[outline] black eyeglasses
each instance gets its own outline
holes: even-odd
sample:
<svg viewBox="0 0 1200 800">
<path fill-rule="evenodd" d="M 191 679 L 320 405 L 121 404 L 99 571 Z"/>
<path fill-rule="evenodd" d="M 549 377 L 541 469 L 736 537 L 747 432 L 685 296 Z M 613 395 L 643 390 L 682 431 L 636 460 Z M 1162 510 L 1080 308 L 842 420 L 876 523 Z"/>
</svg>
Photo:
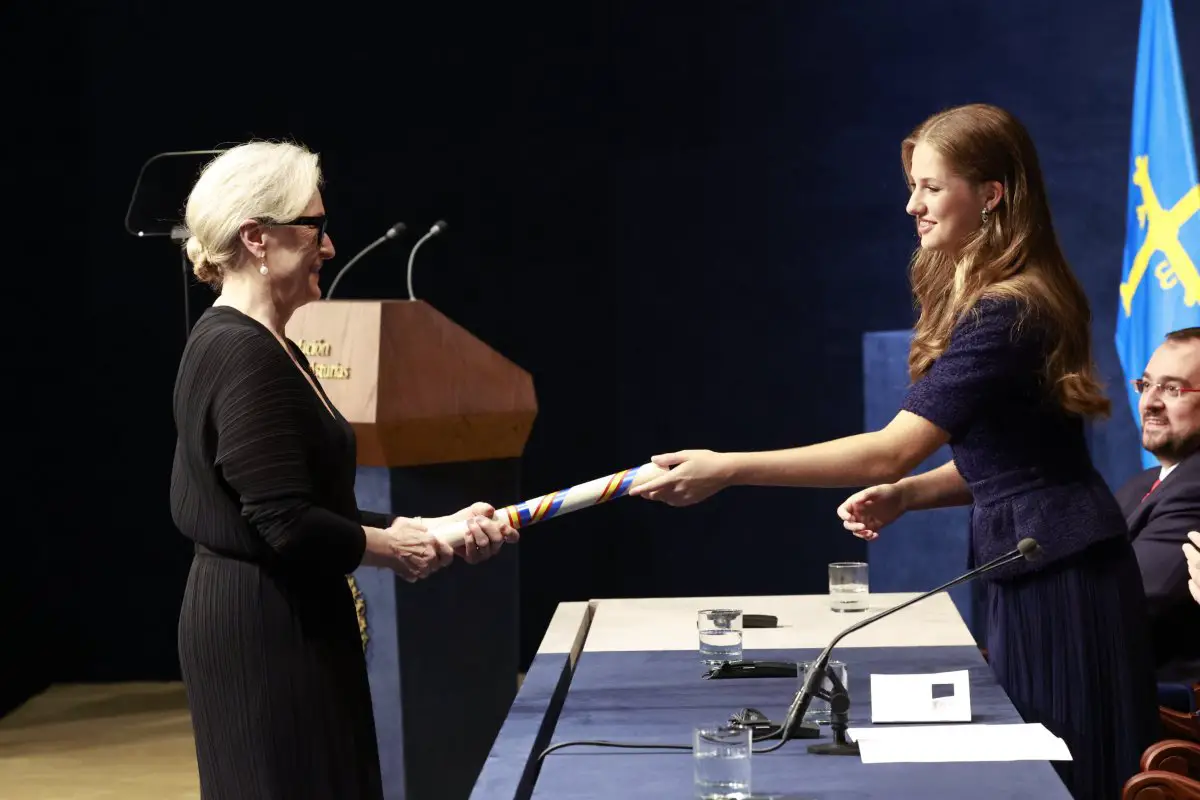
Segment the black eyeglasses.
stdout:
<svg viewBox="0 0 1200 800">
<path fill-rule="evenodd" d="M 298 217 L 286 222 L 278 222 L 268 219 L 257 219 L 261 224 L 275 226 L 295 226 L 312 227 L 317 229 L 316 241 L 319 247 L 326 234 L 327 218 L 324 214 L 319 216 L 306 216 Z"/>
</svg>

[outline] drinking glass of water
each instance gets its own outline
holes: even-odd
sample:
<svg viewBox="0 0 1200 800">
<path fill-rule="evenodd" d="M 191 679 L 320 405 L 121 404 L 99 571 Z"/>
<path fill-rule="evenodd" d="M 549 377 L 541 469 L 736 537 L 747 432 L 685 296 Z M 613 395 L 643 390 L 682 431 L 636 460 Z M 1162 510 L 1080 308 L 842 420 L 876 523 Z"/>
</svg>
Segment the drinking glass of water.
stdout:
<svg viewBox="0 0 1200 800">
<path fill-rule="evenodd" d="M 813 697 L 803 717 L 804 723 L 831 724 L 831 710 L 829 702 L 817 697 Z M 835 660 L 828 661 L 827 669 L 835 672 L 844 689 L 849 693 L 849 682 L 847 669 L 845 663 Z M 813 662 L 799 662 L 797 672 L 798 678 L 797 691 L 802 690 L 808 679 Z M 833 682 L 828 676 L 828 671 L 819 687 L 829 691 L 833 691 Z"/>
<path fill-rule="evenodd" d="M 697 625 L 699 636 L 699 648 L 701 660 L 705 665 L 718 665 L 724 662 L 740 662 L 742 658 L 743 636 L 743 612 L 739 609 L 706 609 L 698 612 Z"/>
<path fill-rule="evenodd" d="M 751 797 L 751 731 L 748 727 L 739 729 L 723 725 L 715 725 L 696 728 L 693 735 L 694 797 L 698 800 L 745 800 Z"/>
<path fill-rule="evenodd" d="M 853 612 L 866 611 L 869 606 L 868 564 L 864 562 L 834 562 L 829 565 L 829 588 L 831 609 L 837 612 Z"/>
</svg>

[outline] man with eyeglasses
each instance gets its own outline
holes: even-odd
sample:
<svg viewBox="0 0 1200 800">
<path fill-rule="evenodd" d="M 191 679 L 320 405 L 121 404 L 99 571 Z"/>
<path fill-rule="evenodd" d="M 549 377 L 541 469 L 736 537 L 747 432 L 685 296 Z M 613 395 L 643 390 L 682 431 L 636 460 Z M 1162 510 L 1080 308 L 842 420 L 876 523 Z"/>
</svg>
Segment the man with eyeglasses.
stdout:
<svg viewBox="0 0 1200 800">
<path fill-rule="evenodd" d="M 1157 458 L 1159 465 L 1134 476 L 1116 494 L 1125 514 L 1142 575 L 1150 611 L 1159 681 L 1200 681 L 1200 608 L 1189 592 L 1188 562 L 1184 551 L 1189 531 L 1200 530 L 1200 335 L 1200 326 L 1171 332 L 1153 354 L 1141 378 L 1132 381 L 1138 393 L 1143 447 Z"/>
</svg>

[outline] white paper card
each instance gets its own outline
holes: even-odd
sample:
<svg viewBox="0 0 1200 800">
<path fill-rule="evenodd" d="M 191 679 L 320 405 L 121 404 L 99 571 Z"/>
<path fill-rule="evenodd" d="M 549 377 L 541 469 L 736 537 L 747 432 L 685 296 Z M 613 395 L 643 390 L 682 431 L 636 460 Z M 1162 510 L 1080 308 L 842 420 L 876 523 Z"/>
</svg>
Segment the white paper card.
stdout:
<svg viewBox="0 0 1200 800">
<path fill-rule="evenodd" d="M 1028 724 L 992 725 L 984 724 L 873 728 L 852 728 L 847 731 L 850 738 L 858 743 L 862 763 L 985 762 L 1026 760 L 1051 761 L 1071 761 L 1072 757 L 1064 741 L 1052 734 L 1040 723 Z"/>
<path fill-rule="evenodd" d="M 931 674 L 871 674 L 871 719 L 873 723 L 955 722 L 968 722 L 972 721 L 968 670 Z M 934 686 L 952 685 L 953 693 L 947 696 L 935 697 Z"/>
</svg>

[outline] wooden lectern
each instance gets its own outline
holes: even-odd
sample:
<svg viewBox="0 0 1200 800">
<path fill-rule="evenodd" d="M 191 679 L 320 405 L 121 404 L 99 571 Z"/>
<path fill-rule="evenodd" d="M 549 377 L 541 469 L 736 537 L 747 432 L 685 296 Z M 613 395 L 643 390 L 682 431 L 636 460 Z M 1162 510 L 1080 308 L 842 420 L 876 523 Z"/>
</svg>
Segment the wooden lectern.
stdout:
<svg viewBox="0 0 1200 800">
<path fill-rule="evenodd" d="M 519 462 L 538 410 L 531 375 L 422 300 L 332 300 L 309 303 L 293 314 L 285 333 L 303 349 L 329 398 L 355 428 L 358 457 L 356 492 L 359 508 L 405 516 L 440 516 L 481 500 L 499 507 L 520 500 Z M 457 563 L 416 584 L 406 583 L 389 570 L 362 567 L 352 580 L 361 600 L 367 665 L 371 684 L 385 796 L 389 800 L 466 800 L 516 693 L 519 664 L 519 604 L 518 547 L 504 547 L 498 556 L 479 566 Z"/>
<path fill-rule="evenodd" d="M 391 467 L 520 457 L 538 410 L 531 376 L 422 300 L 350 301 L 322 301 L 302 306 L 287 325 L 287 335 L 304 350 L 330 399 L 355 428 L 360 466 Z"/>
</svg>

